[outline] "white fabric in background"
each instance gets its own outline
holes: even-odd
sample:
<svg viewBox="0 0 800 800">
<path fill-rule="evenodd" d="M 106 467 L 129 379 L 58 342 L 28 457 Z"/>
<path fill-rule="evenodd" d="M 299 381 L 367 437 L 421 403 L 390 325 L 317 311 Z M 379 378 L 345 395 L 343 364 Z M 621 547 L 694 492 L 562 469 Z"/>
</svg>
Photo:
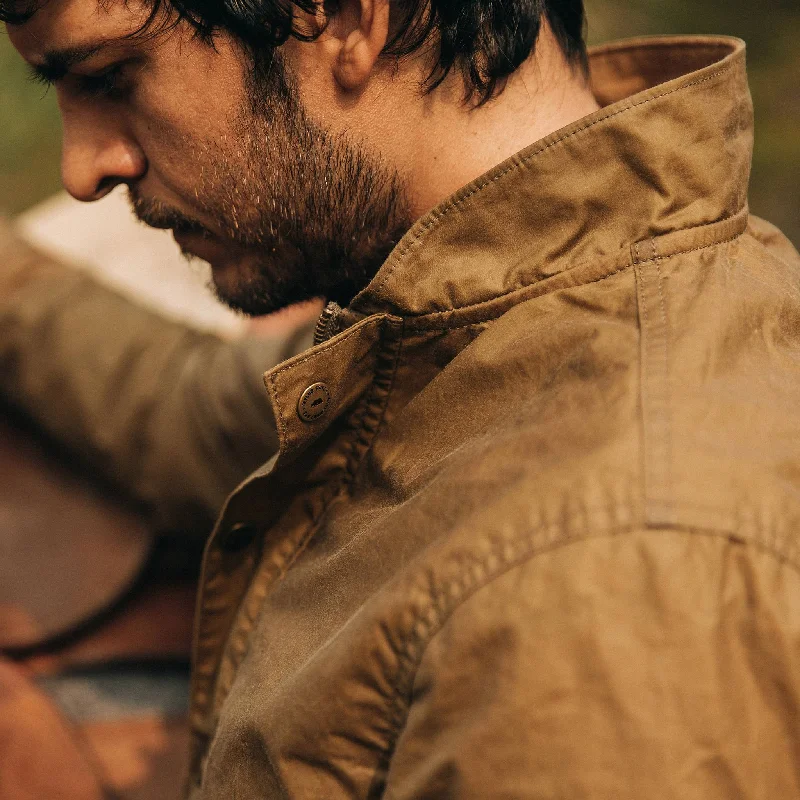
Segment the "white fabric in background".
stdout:
<svg viewBox="0 0 800 800">
<path fill-rule="evenodd" d="M 17 222 L 25 236 L 41 248 L 62 259 L 83 265 L 100 279 L 167 316 L 204 330 L 213 330 L 224 336 L 233 336 L 243 331 L 246 321 L 219 303 L 207 288 L 208 266 L 200 262 L 186 263 L 169 232 L 150 229 L 138 222 L 131 213 L 124 188 L 120 187 L 102 200 L 89 204 L 80 203 L 64 193 L 55 196 L 17 217 Z"/>
</svg>

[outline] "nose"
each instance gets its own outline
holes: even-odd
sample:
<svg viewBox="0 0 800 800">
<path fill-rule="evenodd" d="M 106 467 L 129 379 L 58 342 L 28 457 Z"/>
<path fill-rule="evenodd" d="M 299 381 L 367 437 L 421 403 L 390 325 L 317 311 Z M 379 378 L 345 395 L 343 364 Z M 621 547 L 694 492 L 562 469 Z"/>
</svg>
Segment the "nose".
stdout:
<svg viewBox="0 0 800 800">
<path fill-rule="evenodd" d="M 64 127 L 62 157 L 62 179 L 65 189 L 75 198 L 84 202 L 99 200 L 120 184 L 130 184 L 142 178 L 147 170 L 147 163 L 144 153 L 134 139 L 121 127 L 101 121 L 92 115 L 78 118 L 62 113 Z"/>
</svg>

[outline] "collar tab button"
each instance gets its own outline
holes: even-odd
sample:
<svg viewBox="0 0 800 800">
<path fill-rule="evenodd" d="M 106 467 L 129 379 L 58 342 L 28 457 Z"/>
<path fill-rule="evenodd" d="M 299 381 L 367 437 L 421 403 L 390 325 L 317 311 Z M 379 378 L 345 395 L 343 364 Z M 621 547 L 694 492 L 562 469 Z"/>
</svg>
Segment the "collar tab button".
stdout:
<svg viewBox="0 0 800 800">
<path fill-rule="evenodd" d="M 297 408 L 298 414 L 301 420 L 307 423 L 314 422 L 323 416 L 329 408 L 331 396 L 329 389 L 325 383 L 319 382 L 307 387 L 300 397 Z"/>
</svg>

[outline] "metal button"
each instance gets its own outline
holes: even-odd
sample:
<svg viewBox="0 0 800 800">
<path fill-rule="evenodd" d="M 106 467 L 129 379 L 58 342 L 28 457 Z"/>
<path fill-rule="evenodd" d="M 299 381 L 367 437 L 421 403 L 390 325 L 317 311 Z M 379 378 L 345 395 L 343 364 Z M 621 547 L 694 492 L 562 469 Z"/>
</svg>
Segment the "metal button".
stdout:
<svg viewBox="0 0 800 800">
<path fill-rule="evenodd" d="M 323 416 L 327 410 L 330 403 L 330 393 L 326 384 L 319 382 L 308 387 L 302 394 L 298 402 L 297 410 L 300 418 L 305 422 L 311 423 Z"/>
<path fill-rule="evenodd" d="M 222 539 L 221 546 L 225 551 L 233 553 L 244 549 L 251 544 L 257 534 L 258 530 L 254 524 L 246 522 L 239 522 L 230 527 L 228 531 Z"/>
</svg>

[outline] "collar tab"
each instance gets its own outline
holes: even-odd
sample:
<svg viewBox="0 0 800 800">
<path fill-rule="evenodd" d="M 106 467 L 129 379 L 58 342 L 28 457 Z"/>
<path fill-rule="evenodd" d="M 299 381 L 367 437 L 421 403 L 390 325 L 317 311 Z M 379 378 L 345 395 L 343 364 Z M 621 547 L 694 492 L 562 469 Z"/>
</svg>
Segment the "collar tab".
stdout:
<svg viewBox="0 0 800 800">
<path fill-rule="evenodd" d="M 264 374 L 264 381 L 272 406 L 278 429 L 280 460 L 297 454 L 321 436 L 333 423 L 354 406 L 373 382 L 387 328 L 395 329 L 402 322 L 383 313 L 362 319 L 309 350 L 281 364 Z M 334 310 L 333 316 L 323 324 L 326 336 L 338 317 Z"/>
</svg>

